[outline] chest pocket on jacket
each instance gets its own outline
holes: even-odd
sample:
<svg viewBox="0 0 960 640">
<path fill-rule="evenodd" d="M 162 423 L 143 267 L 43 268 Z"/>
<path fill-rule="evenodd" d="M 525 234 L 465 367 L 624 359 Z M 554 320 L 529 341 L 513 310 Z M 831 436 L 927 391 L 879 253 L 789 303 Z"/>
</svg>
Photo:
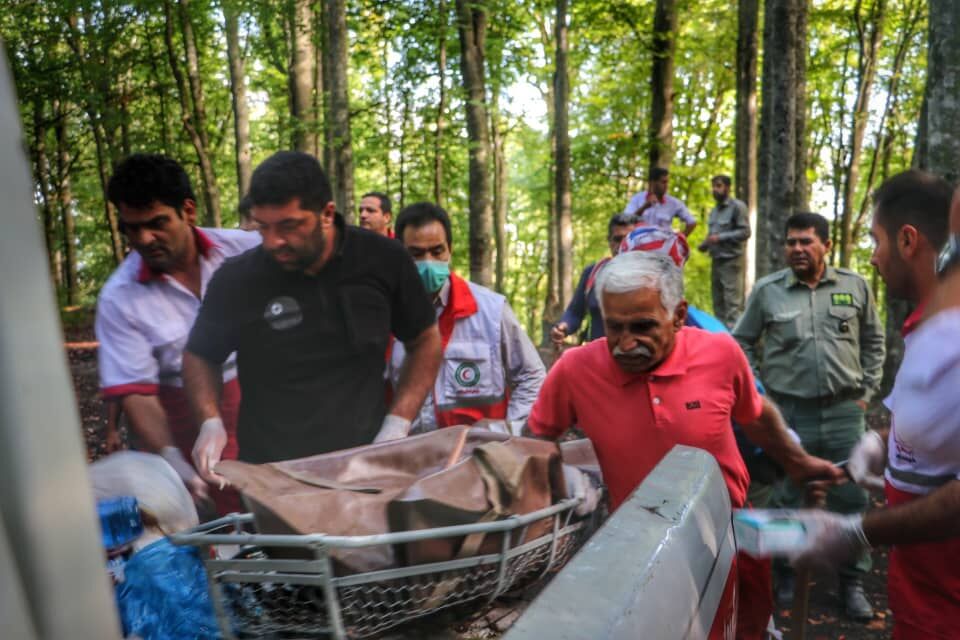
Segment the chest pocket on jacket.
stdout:
<svg viewBox="0 0 960 640">
<path fill-rule="evenodd" d="M 789 347 L 797 343 L 801 337 L 800 317 L 801 313 L 799 310 L 788 310 L 774 313 L 771 318 L 771 321 L 768 327 L 767 336 L 771 341 L 783 347 Z"/>
<path fill-rule="evenodd" d="M 857 309 L 852 306 L 832 306 L 829 309 L 829 325 L 830 335 L 836 338 L 852 341 L 856 340 L 859 334 L 859 319 Z"/>
<path fill-rule="evenodd" d="M 444 397 L 439 404 L 444 404 L 444 400 L 458 401 L 469 398 L 489 398 L 495 388 L 489 346 L 481 342 L 450 342 L 445 350 L 441 374 L 442 378 L 440 389 Z"/>
<path fill-rule="evenodd" d="M 732 207 L 728 207 L 718 212 L 711 224 L 709 225 L 711 233 L 718 233 L 731 230 L 732 225 L 733 211 Z"/>
</svg>

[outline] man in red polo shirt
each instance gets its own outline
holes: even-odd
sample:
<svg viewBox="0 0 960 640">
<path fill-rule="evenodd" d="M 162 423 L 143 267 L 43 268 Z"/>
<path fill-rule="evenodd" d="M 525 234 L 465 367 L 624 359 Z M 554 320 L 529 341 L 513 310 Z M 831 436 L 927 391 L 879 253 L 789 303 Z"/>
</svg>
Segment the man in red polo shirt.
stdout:
<svg viewBox="0 0 960 640">
<path fill-rule="evenodd" d="M 639 252 L 625 252 L 610 261 L 597 282 L 607 338 L 567 351 L 550 371 L 527 423 L 534 435 L 557 438 L 575 423 L 587 435 L 595 448 L 609 492 L 612 510 L 618 507 L 674 445 L 683 444 L 707 450 L 718 460 L 734 509 L 744 506 L 749 477 L 734 438 L 730 420 L 740 423 L 748 437 L 782 465 L 791 479 L 838 478 L 841 473 L 830 462 L 807 455 L 791 438 L 777 411 L 758 394 L 746 357 L 730 336 L 684 326 L 687 304 L 683 297 L 683 273 L 670 258 Z M 772 611 L 769 576 L 747 575 L 747 565 L 759 574 L 769 567 L 744 561 L 738 576 L 740 601 L 753 606 L 740 610 L 737 638 L 761 638 Z"/>
<path fill-rule="evenodd" d="M 450 219 L 444 209 L 433 203 L 421 202 L 403 208 L 396 221 L 397 236 L 414 260 L 423 283 L 433 300 L 443 347 L 443 361 L 434 384 L 413 424 L 411 434 L 459 424 L 472 424 L 482 419 L 503 421 L 511 433 L 519 435 L 546 374 L 542 360 L 512 311 L 505 297 L 491 290 L 467 281 L 450 271 L 452 252 Z M 402 344 L 394 343 L 388 359 L 387 376 L 395 389 L 399 384 L 406 353 Z"/>
<path fill-rule="evenodd" d="M 132 251 L 106 282 L 98 297 L 95 329 L 100 345 L 98 353 L 102 397 L 126 414 L 139 448 L 161 455 L 177 472 L 196 500 L 203 502 L 208 496 L 208 487 L 188 460 L 199 429 L 188 408 L 181 375 L 183 349 L 211 277 L 226 258 L 237 255 L 261 243 L 259 235 L 240 230 L 202 229 L 195 226 L 196 202 L 188 177 L 176 160 L 160 155 L 134 154 L 119 164 L 108 184 L 108 196 L 118 211 L 121 228 Z M 228 457 L 236 457 L 235 424 L 240 401 L 235 359 L 232 355 L 223 365 L 223 392 L 221 404 L 229 437 Z M 235 494 L 212 493 L 221 514 L 240 507 Z"/>
</svg>

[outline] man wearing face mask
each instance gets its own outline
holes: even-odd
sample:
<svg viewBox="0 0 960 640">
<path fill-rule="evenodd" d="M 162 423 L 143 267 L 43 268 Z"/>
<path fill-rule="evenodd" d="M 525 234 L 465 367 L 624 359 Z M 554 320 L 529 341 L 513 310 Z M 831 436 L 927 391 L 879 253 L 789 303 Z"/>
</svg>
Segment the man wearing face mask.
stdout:
<svg viewBox="0 0 960 640">
<path fill-rule="evenodd" d="M 686 326 L 687 304 L 683 295 L 683 273 L 670 257 L 626 250 L 610 261 L 597 280 L 607 338 L 565 352 L 549 372 L 528 420 L 528 428 L 534 435 L 557 439 L 575 423 L 593 443 L 608 490 L 611 509 L 617 509 L 672 447 L 679 444 L 701 448 L 711 453 L 719 463 L 734 509 L 744 506 L 749 479 L 730 424 L 735 419 L 754 443 L 762 447 L 794 479 L 820 478 L 835 479 L 843 474 L 829 462 L 807 455 L 790 436 L 777 411 L 760 399 L 747 359 L 730 336 Z M 747 560 L 738 560 L 739 599 L 746 604 L 738 620 L 738 638 L 760 638 L 771 615 L 769 568 Z M 722 629 L 714 629 L 710 637 L 722 637 Z"/>
<path fill-rule="evenodd" d="M 772 399 L 777 403 L 791 427 L 799 434 L 805 450 L 836 462 L 846 460 L 865 431 L 865 409 L 880 385 L 885 352 L 884 330 L 878 316 L 871 288 L 863 277 L 850 270 L 828 266 L 824 260 L 831 247 L 828 220 L 816 213 L 797 213 L 786 222 L 785 256 L 789 267 L 758 280 L 733 333 L 753 365 Z M 874 612 L 862 589 L 862 575 L 871 568 L 870 553 L 863 553 L 858 560 L 840 568 L 841 596 L 847 617 L 859 620 L 870 620 Z M 867 493 L 852 482 L 829 490 L 826 507 L 833 512 L 848 514 L 862 513 L 868 506 Z M 774 494 L 773 503 L 785 506 L 799 506 L 803 496 L 798 486 L 786 483 Z M 784 605 L 793 601 L 793 576 L 785 567 L 778 571 L 777 599 Z M 762 338 L 762 352 L 756 349 Z"/>
<path fill-rule="evenodd" d="M 336 209 L 327 177 L 315 158 L 302 152 L 282 151 L 268 158 L 253 172 L 250 189 L 251 215 L 264 241 L 261 247 L 225 264 L 211 282 L 190 336 L 184 358 L 184 377 L 191 402 L 202 426 L 192 453 L 198 469 L 209 482 L 221 482 L 214 469 L 226 440 L 216 402 L 219 386 L 213 374 L 227 354 L 236 351 L 244 398 L 239 412 L 239 460 L 260 463 L 303 457 L 406 436 L 434 379 L 440 362 L 440 338 L 433 309 L 411 259 L 397 243 L 372 232 L 347 225 Z M 391 334 L 403 345 L 409 355 L 389 408 L 382 394 L 384 354 Z"/>
<path fill-rule="evenodd" d="M 413 431 L 420 432 L 460 424 L 471 424 L 481 419 L 505 420 L 514 436 L 519 434 L 545 376 L 545 368 L 535 348 L 523 330 L 504 297 L 486 288 L 469 282 L 451 272 L 451 227 L 448 215 L 441 207 L 426 201 L 405 207 L 396 220 L 396 235 L 414 259 L 425 288 L 432 295 L 443 347 L 443 362 L 432 389 L 414 422 Z M 393 348 L 388 365 L 388 376 L 394 386 L 399 385 L 400 373 L 408 357 L 403 345 L 397 344 Z"/>
</svg>

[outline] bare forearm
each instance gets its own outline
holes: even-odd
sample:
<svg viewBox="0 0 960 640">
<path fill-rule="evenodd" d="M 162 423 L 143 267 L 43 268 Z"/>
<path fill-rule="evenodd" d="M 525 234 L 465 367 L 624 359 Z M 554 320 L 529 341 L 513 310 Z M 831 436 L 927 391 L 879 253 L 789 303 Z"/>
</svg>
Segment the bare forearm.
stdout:
<svg viewBox="0 0 960 640">
<path fill-rule="evenodd" d="M 200 424 L 208 418 L 220 416 L 219 405 L 222 389 L 221 367 L 206 360 L 186 350 L 183 355 L 182 375 L 185 389 L 196 423 Z"/>
<path fill-rule="evenodd" d="M 805 458 L 807 454 L 803 449 L 790 435 L 781 414 L 774 404 L 768 399 L 764 397 L 762 414 L 755 422 L 742 425 L 743 430 L 752 443 L 762 448 L 767 455 L 787 470 L 791 469 L 797 462 Z"/>
<path fill-rule="evenodd" d="M 166 416 L 161 404 L 156 396 L 132 394 L 123 397 L 119 405 L 127 416 L 131 428 L 144 448 L 153 453 L 158 453 L 165 447 L 172 446 L 173 442 Z"/>
<path fill-rule="evenodd" d="M 960 481 L 954 480 L 928 495 L 897 506 L 871 511 L 864 516 L 863 525 L 864 532 L 871 545 L 907 544 L 937 541 L 960 536 Z"/>
<path fill-rule="evenodd" d="M 685 229 L 684 231 L 684 235 L 688 237 L 692 234 L 694 230 L 697 226 L 696 222 L 692 223 L 686 223 Z"/>
<path fill-rule="evenodd" d="M 408 354 L 401 369 L 393 403 L 389 410 L 389 413 L 412 421 L 417 415 L 428 393 L 435 381 L 442 357 L 441 339 L 436 324 L 425 331 L 412 341 L 403 344 Z"/>
</svg>

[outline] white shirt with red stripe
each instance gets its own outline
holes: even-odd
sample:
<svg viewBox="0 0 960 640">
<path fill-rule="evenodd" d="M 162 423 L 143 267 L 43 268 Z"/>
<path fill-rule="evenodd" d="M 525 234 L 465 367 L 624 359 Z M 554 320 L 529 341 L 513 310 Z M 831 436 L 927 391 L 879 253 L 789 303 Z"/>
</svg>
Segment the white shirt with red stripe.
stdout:
<svg viewBox="0 0 960 640">
<path fill-rule="evenodd" d="M 906 337 L 905 355 L 892 391 L 884 402 L 893 414 L 892 426 L 888 442 L 888 464 L 885 477 L 896 489 L 924 496 L 949 481 L 960 477 L 960 307 L 943 311 L 928 319 Z"/>
<path fill-rule="evenodd" d="M 99 343 L 99 368 L 101 391 L 104 398 L 116 398 L 131 394 L 155 395 L 160 385 L 181 387 L 182 353 L 202 301 L 180 283 L 167 275 L 152 271 L 136 251 L 132 251 L 110 277 L 98 296 L 95 330 Z M 194 228 L 201 267 L 201 297 L 205 295 L 209 281 L 225 259 L 242 253 L 260 244 L 261 238 L 258 233 L 236 230 Z M 223 366 L 223 378 L 226 383 L 236 377 L 235 355 L 231 354 Z"/>
</svg>

